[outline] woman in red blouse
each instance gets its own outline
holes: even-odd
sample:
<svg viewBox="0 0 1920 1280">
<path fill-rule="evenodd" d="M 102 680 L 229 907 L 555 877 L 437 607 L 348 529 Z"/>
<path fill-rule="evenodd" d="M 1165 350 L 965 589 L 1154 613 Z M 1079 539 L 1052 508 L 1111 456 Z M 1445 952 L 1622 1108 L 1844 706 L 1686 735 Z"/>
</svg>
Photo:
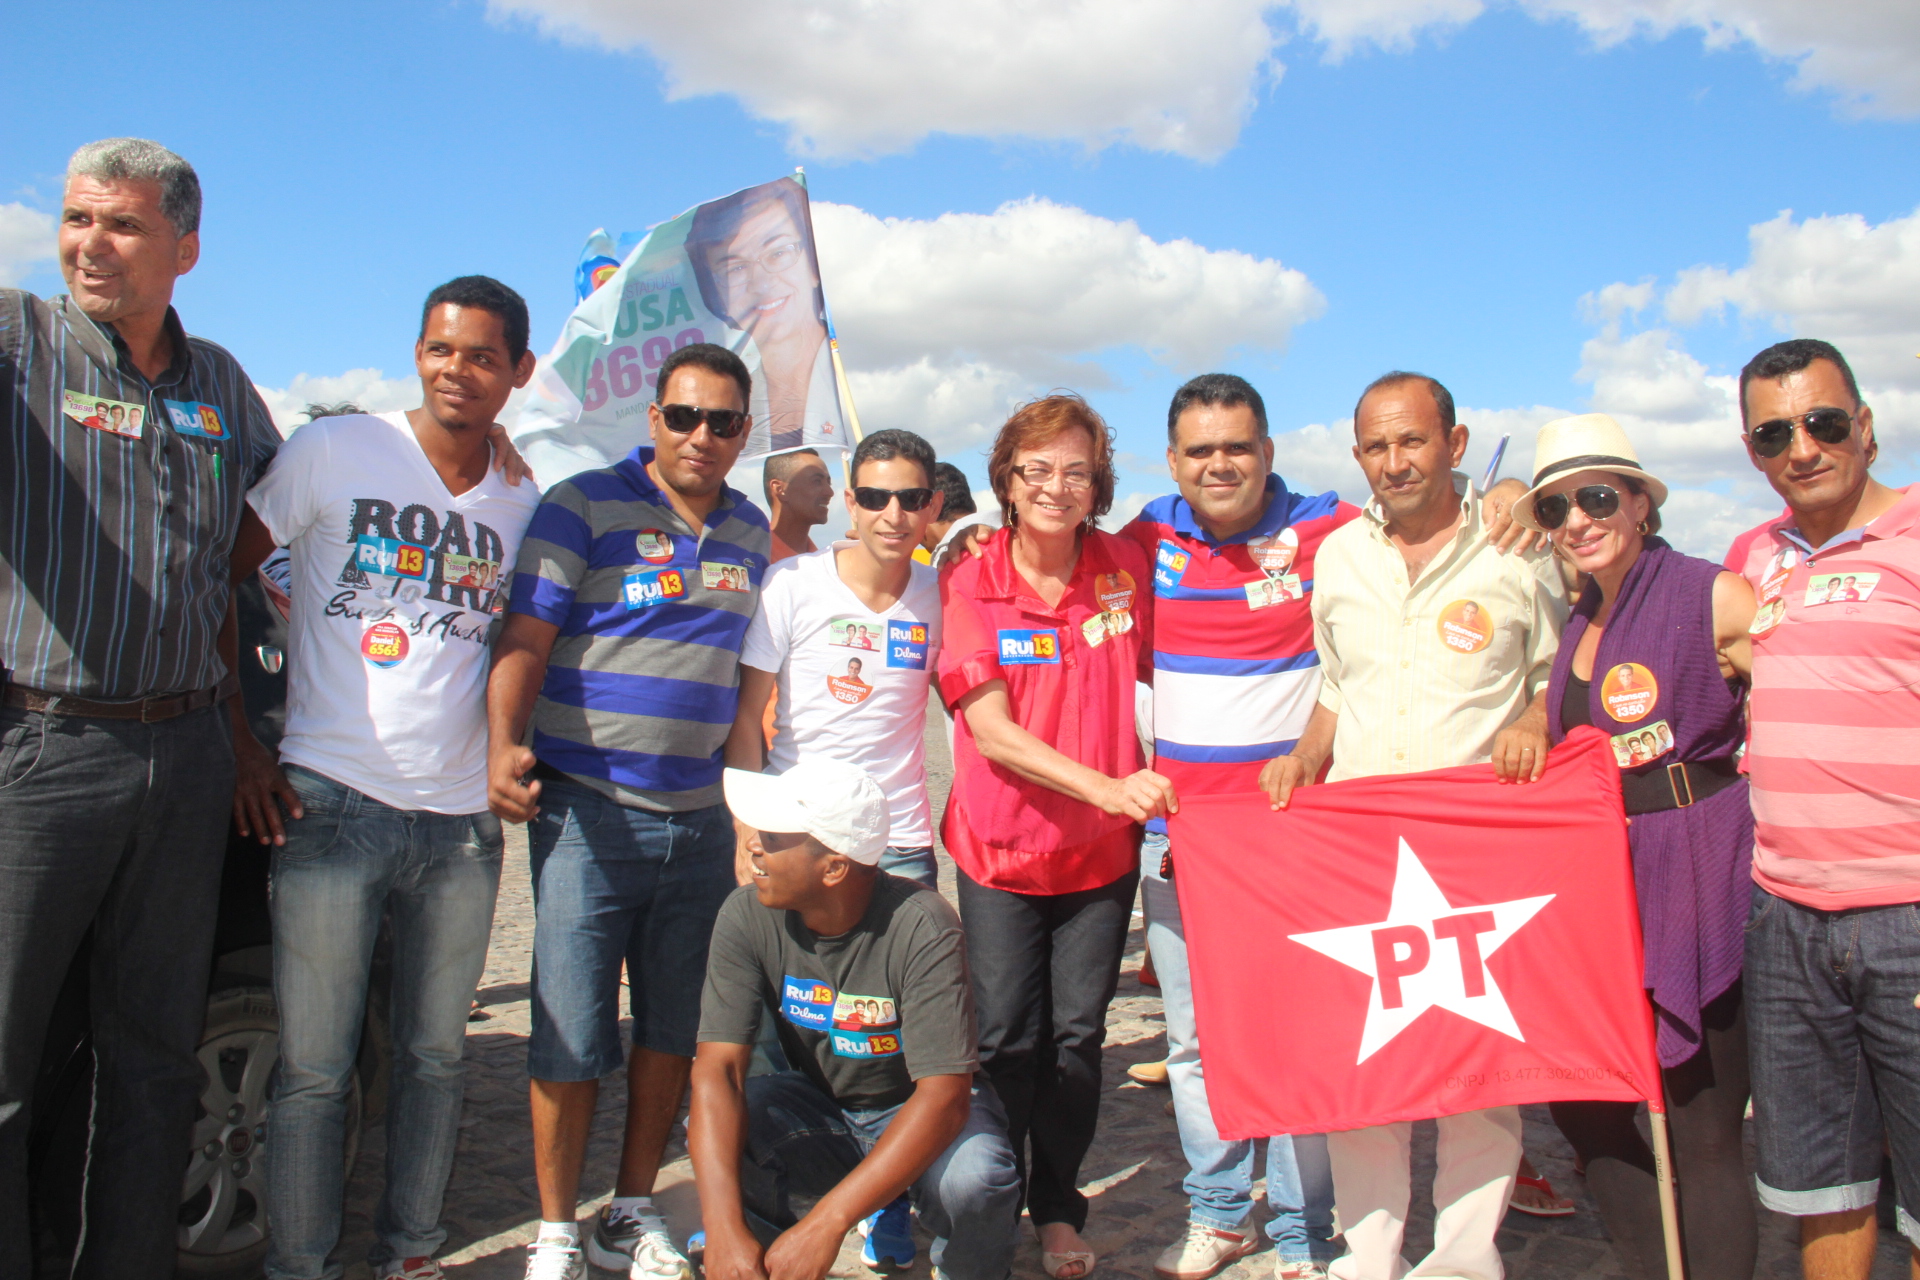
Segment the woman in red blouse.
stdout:
<svg viewBox="0 0 1920 1280">
<path fill-rule="evenodd" d="M 1151 674 L 1151 567 L 1138 545 L 1094 528 L 1114 494 L 1111 432 L 1078 396 L 1055 395 L 1024 406 L 1001 428 L 989 459 L 990 479 L 1006 525 L 942 582 L 944 632 L 938 677 L 943 697 L 956 710 L 955 779 L 941 834 L 955 862 L 979 1025 L 980 1062 L 1006 1108 L 1011 1142 L 1027 1176 L 1027 1205 L 1040 1235 L 1046 1270 L 1056 1280 L 1080 1280 L 1095 1264 L 1080 1236 L 1088 1211 L 1076 1181 L 1097 1123 L 1106 1010 L 1115 990 L 1137 884 L 1141 822 L 1177 807 L 1169 780 L 1146 769 L 1134 728 L 1134 685 Z"/>
</svg>

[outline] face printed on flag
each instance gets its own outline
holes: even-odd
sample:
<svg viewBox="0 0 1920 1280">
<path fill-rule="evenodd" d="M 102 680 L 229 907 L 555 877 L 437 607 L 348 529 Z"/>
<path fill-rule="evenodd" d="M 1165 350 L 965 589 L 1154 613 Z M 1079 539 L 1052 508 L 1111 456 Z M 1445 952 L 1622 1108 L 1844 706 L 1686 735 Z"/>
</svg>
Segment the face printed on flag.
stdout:
<svg viewBox="0 0 1920 1280">
<path fill-rule="evenodd" d="M 1207 1045 L 1208 1101 L 1222 1138 L 1337 1131 L 1511 1104 L 1580 1099 L 1637 1100 L 1658 1092 L 1652 1017 L 1643 989 L 1639 928 L 1617 769 L 1607 737 L 1583 726 L 1552 752 L 1543 778 L 1525 787 L 1500 786 L 1488 765 L 1346 781 L 1300 789 L 1279 814 L 1260 793 L 1187 796 L 1169 821 L 1200 1036 Z"/>
<path fill-rule="evenodd" d="M 751 375 L 751 426 L 741 458 L 801 447 L 848 447 L 849 435 L 829 352 L 826 301 L 817 259 L 805 180 L 797 174 L 707 201 L 636 236 L 613 238 L 601 229 L 590 237 L 575 279 L 581 298 L 551 351 L 540 360 L 511 436 L 538 476 L 557 478 L 613 464 L 648 439 L 647 403 L 654 399 L 661 364 L 676 350 L 697 343 L 719 344 L 739 354 Z M 639 211 L 650 223 L 668 210 Z"/>
</svg>

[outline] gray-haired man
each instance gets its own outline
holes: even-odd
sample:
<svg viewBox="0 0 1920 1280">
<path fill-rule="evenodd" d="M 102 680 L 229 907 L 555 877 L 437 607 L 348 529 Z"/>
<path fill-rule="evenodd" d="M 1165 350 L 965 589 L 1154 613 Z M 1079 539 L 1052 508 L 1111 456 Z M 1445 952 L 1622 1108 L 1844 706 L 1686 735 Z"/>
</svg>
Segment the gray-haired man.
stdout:
<svg viewBox="0 0 1920 1280">
<path fill-rule="evenodd" d="M 25 1169 L 32 1085 L 55 999 L 84 936 L 92 929 L 91 1004 L 97 1067 L 84 1239 L 73 1275 L 117 1279 L 172 1275 L 181 1181 L 202 1074 L 194 1053 L 202 1024 L 220 870 L 235 779 L 235 741 L 221 705 L 234 693 L 229 558 L 248 515 L 245 498 L 281 439 L 243 368 L 222 347 L 187 335 L 170 304 L 174 282 L 199 260 L 200 186 L 191 166 L 167 149 L 140 139 L 113 139 L 84 146 L 71 158 L 63 200 L 58 253 L 70 294 L 48 300 L 0 289 L 0 481 L 9 514 L 0 527 L 0 665 L 7 669 L 0 713 L 0 1241 L 0 1280 L 25 1280 L 31 1270 Z"/>
</svg>

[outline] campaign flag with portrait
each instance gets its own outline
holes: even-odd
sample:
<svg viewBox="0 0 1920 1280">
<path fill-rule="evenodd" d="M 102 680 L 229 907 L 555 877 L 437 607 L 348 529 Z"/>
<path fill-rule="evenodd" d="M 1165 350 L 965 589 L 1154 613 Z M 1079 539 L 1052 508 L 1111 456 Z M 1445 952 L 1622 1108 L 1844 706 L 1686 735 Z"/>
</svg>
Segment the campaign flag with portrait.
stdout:
<svg viewBox="0 0 1920 1280">
<path fill-rule="evenodd" d="M 847 419 L 836 381 L 804 175 L 797 173 L 699 205 L 635 239 L 594 232 L 575 276 L 581 299 L 538 368 L 510 435 L 544 485 L 584 470 L 610 465 L 647 441 L 646 405 L 654 399 L 659 367 L 675 349 L 697 342 L 717 343 L 739 353 L 753 377 L 752 427 L 742 458 L 803 447 L 850 447 Z"/>
<path fill-rule="evenodd" d="M 1512 1104 L 1589 1099 L 1660 1102 L 1652 1012 L 1642 985 L 1641 939 L 1617 768 L 1606 736 L 1583 726 L 1553 751 L 1540 781 L 1501 785 L 1489 764 L 1299 788 L 1281 813 L 1260 792 L 1187 797 L 1168 823 L 1213 1117 L 1223 1138 L 1331 1132 Z"/>
</svg>

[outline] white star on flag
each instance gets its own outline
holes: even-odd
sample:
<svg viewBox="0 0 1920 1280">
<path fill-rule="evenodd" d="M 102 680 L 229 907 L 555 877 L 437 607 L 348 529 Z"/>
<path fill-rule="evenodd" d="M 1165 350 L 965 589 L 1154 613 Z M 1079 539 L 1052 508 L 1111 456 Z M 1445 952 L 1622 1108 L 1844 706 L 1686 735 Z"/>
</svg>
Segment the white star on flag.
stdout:
<svg viewBox="0 0 1920 1280">
<path fill-rule="evenodd" d="M 1363 1062 L 1390 1042 L 1430 1008 L 1440 1007 L 1524 1042 L 1506 1000 L 1485 961 L 1556 895 L 1547 895 L 1485 905 L 1455 907 L 1447 899 L 1409 845 L 1402 838 L 1389 910 L 1384 921 L 1291 935 L 1290 939 L 1373 978 L 1365 1026 L 1356 1063 Z"/>
</svg>

